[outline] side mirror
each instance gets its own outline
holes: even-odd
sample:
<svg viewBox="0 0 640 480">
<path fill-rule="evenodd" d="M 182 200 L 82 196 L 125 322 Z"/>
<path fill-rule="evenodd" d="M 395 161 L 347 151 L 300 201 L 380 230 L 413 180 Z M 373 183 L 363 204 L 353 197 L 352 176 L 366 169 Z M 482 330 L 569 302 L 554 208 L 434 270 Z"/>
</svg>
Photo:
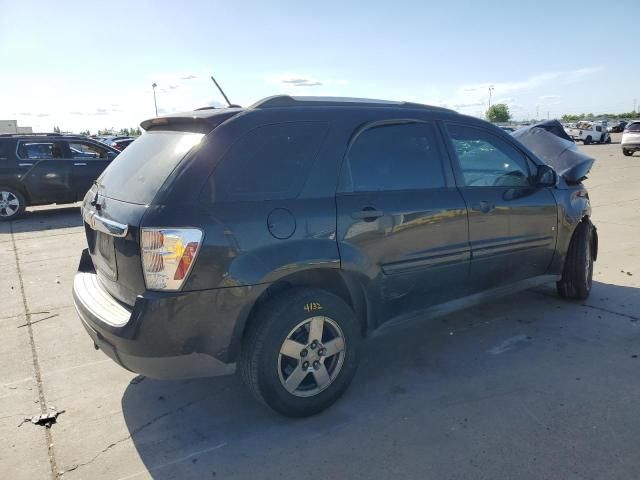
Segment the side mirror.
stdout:
<svg viewBox="0 0 640 480">
<path fill-rule="evenodd" d="M 545 164 L 543 164 L 538 166 L 536 177 L 536 186 L 541 187 L 552 187 L 556 185 L 557 181 L 557 175 L 553 168 Z"/>
</svg>

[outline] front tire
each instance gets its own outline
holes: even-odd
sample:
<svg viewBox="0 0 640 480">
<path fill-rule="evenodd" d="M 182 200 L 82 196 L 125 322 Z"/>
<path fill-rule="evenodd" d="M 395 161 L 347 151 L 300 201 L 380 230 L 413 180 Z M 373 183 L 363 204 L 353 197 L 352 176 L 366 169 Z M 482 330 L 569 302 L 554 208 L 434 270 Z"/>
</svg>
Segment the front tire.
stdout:
<svg viewBox="0 0 640 480">
<path fill-rule="evenodd" d="M 0 221 L 9 221 L 14 220 L 23 215 L 26 207 L 25 197 L 18 191 L 9 187 L 0 187 Z"/>
<path fill-rule="evenodd" d="M 623 148 L 622 151 L 624 156 L 632 156 L 633 152 L 629 150 Z"/>
<path fill-rule="evenodd" d="M 592 286 L 592 282 L 594 258 L 593 243 L 594 227 L 590 220 L 582 220 L 574 232 L 567 254 L 561 280 L 556 284 L 558 293 L 562 298 L 582 300 L 588 298 Z"/>
<path fill-rule="evenodd" d="M 326 291 L 308 288 L 295 288 L 286 291 L 262 307 L 256 315 L 245 339 L 239 361 L 239 370 L 243 380 L 255 397 L 280 414 L 292 417 L 306 417 L 320 412 L 332 405 L 344 392 L 351 382 L 358 365 L 361 336 L 359 324 L 353 312 L 342 299 Z"/>
<path fill-rule="evenodd" d="M 584 145 L 588 145 L 592 143 L 592 138 L 591 136 L 587 136 L 584 140 Z"/>
</svg>

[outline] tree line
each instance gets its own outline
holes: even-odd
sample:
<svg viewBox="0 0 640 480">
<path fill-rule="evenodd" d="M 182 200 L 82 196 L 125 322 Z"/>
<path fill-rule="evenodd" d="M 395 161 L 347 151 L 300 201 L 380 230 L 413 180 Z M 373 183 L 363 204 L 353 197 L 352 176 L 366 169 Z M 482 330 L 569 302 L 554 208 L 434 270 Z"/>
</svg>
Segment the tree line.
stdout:
<svg viewBox="0 0 640 480">
<path fill-rule="evenodd" d="M 572 114 L 566 114 L 562 115 L 561 120 L 564 122 L 575 122 L 583 120 L 588 120 L 590 121 L 602 118 L 605 118 L 611 120 L 631 119 L 635 119 L 640 118 L 640 112 L 628 112 L 624 113 L 607 113 L 595 115 L 593 113 Z"/>
</svg>

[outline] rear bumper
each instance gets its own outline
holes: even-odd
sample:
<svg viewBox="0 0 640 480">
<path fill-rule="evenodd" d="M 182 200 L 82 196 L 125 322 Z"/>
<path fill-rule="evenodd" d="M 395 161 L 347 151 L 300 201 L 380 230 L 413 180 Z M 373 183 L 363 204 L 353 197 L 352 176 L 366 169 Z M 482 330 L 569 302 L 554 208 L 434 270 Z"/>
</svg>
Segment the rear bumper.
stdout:
<svg viewBox="0 0 640 480">
<path fill-rule="evenodd" d="M 85 250 L 80 270 L 74 278 L 73 291 L 74 304 L 83 325 L 96 346 L 117 363 L 128 370 L 153 378 L 170 379 L 205 377 L 232 374 L 235 370 L 234 360 L 244 322 L 248 313 L 246 306 L 254 304 L 251 299 L 258 296 L 255 287 L 238 287 L 192 292 L 176 292 L 172 293 L 146 292 L 138 296 L 133 307 L 118 302 L 102 286 L 96 273 L 82 266 L 87 266 Z"/>
</svg>

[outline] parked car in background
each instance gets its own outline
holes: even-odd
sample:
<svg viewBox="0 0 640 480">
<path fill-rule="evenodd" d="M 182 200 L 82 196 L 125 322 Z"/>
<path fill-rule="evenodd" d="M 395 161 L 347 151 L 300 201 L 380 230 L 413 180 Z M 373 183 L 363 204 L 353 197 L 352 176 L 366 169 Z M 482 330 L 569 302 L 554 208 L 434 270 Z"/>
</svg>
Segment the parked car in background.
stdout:
<svg viewBox="0 0 640 480">
<path fill-rule="evenodd" d="M 599 123 L 587 121 L 577 122 L 575 127 L 566 129 L 568 135 L 575 141 L 582 141 L 586 145 L 593 143 L 610 143 L 611 139 L 606 127 Z"/>
<path fill-rule="evenodd" d="M 185 378 L 233 373 L 236 367 L 255 397 L 283 415 L 308 416 L 327 408 L 343 394 L 355 374 L 362 337 L 378 329 L 413 318 L 424 319 L 542 283 L 556 282 L 560 296 L 582 300 L 589 295 L 598 242 L 586 189 L 581 182 L 594 161 L 563 143 L 549 159 L 563 161 L 558 173 L 512 135 L 484 121 L 441 108 L 401 102 L 331 98 L 278 96 L 265 99 L 248 108 L 208 109 L 143 121 L 146 133 L 120 154 L 87 194 L 82 205 L 88 249 L 83 251 L 73 287 L 74 304 L 92 342 L 122 367 L 154 378 Z"/>
<path fill-rule="evenodd" d="M 499 128 L 507 132 L 511 133 L 515 131 L 516 129 L 512 127 L 508 126 L 499 126 Z"/>
<path fill-rule="evenodd" d="M 632 121 L 626 125 L 625 129 L 624 129 L 621 141 L 622 151 L 625 156 L 631 156 L 636 151 L 640 151 L 640 120 L 636 121 Z"/>
<path fill-rule="evenodd" d="M 120 151 L 124 150 L 124 149 L 132 143 L 135 139 L 136 138 L 122 138 L 124 139 L 119 139 L 113 140 L 110 144 L 112 147 Z"/>
<path fill-rule="evenodd" d="M 608 132 L 613 133 L 618 133 L 623 131 L 626 126 L 628 122 L 626 121 L 618 121 L 613 123 L 607 127 Z"/>
<path fill-rule="evenodd" d="M 82 199 L 95 180 L 118 154 L 117 150 L 84 136 L 74 136 L 55 134 L 0 134 L 0 221 L 13 220 L 23 214 L 27 206 L 56 203 L 61 204 L 75 202 Z"/>
</svg>

